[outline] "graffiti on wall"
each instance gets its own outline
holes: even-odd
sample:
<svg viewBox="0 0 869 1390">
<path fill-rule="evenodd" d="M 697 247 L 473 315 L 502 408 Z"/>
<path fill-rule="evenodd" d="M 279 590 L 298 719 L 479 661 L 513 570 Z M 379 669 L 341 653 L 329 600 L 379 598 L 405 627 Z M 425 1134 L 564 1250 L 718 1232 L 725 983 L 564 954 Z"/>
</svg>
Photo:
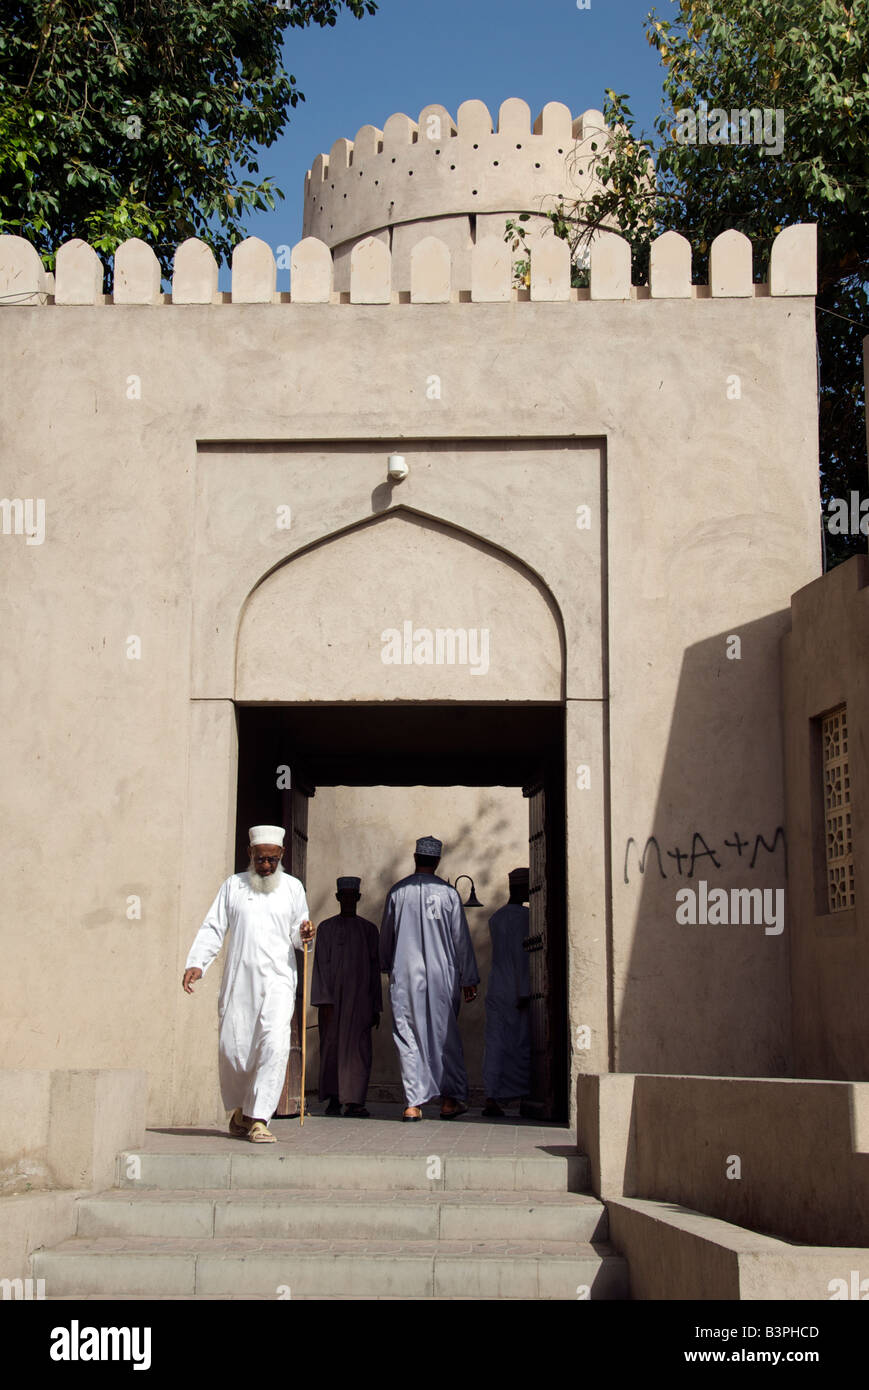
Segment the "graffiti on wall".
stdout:
<svg viewBox="0 0 869 1390">
<path fill-rule="evenodd" d="M 732 840 L 725 837 L 711 846 L 700 831 L 691 832 L 690 849 L 681 849 L 678 845 L 671 849 L 662 849 L 657 836 L 648 836 L 641 853 L 636 839 L 630 835 L 627 839 L 624 858 L 624 884 L 630 883 L 629 870 L 632 863 L 631 850 L 633 846 L 635 865 L 641 876 L 645 874 L 647 866 L 656 866 L 662 880 L 674 873 L 678 876 L 693 877 L 696 864 L 707 859 L 717 868 L 740 861 L 750 869 L 754 869 L 762 852 L 771 855 L 776 854 L 780 841 L 786 867 L 786 846 L 784 828 L 778 825 L 769 841 L 762 833 L 755 833 L 753 838 L 743 839 L 738 831 L 734 831 Z"/>
</svg>

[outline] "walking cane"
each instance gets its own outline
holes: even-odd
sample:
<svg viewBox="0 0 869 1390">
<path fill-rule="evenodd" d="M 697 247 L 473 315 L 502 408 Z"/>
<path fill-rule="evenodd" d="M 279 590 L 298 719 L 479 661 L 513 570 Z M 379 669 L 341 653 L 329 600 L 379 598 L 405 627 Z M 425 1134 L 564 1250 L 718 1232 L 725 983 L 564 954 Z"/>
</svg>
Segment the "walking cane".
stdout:
<svg viewBox="0 0 869 1390">
<path fill-rule="evenodd" d="M 303 940 L 303 982 L 301 1027 L 302 1037 L 301 1077 L 300 1116 L 300 1126 L 304 1125 L 306 1089 L 306 1038 L 307 1030 L 306 1026 L 307 1008 L 307 964 L 308 942 Z"/>
</svg>

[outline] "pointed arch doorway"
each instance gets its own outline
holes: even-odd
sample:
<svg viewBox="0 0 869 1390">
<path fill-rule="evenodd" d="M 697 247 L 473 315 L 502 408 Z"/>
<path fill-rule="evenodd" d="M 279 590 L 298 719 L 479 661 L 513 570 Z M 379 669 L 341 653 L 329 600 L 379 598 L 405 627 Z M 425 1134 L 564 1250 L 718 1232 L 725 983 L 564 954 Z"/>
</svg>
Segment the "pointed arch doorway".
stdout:
<svg viewBox="0 0 869 1390">
<path fill-rule="evenodd" d="M 488 914 L 506 900 L 506 869 L 525 862 L 532 866 L 531 925 L 527 945 L 533 983 L 531 1012 L 533 1089 L 526 1108 L 543 1119 L 566 1112 L 568 1062 L 564 791 L 565 759 L 564 638 L 560 612 L 548 588 L 516 557 L 456 527 L 399 507 L 346 529 L 302 551 L 264 577 L 247 599 L 238 631 L 235 694 L 239 740 L 237 827 L 241 862 L 247 825 L 271 815 L 286 825 L 296 872 L 304 866 L 312 909 L 310 876 L 360 872 L 341 860 L 341 845 L 322 826 L 318 843 L 306 838 L 305 809 L 317 788 L 430 788 L 431 820 L 412 830 L 400 816 L 381 813 L 362 867 L 379 894 L 407 872 L 415 834 L 436 833 L 456 852 L 467 837 L 451 820 L 449 787 L 510 789 L 501 832 L 493 821 L 487 844 L 476 843 L 473 851 L 492 894 Z M 503 848 L 502 883 L 485 878 Z M 292 1106 L 295 1086 L 292 1064 L 283 1103 Z M 280 768 L 290 769 L 290 787 L 280 785 Z M 323 908 L 328 916 L 334 901 L 322 890 Z M 381 902 L 367 913 L 378 923 Z"/>
</svg>

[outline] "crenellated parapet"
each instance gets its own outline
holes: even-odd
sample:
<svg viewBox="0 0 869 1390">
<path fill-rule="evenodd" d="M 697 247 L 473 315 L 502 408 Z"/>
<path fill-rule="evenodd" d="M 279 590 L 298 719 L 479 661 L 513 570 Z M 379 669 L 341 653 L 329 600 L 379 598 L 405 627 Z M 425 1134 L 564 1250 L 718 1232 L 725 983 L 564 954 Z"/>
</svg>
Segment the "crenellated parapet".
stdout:
<svg viewBox="0 0 869 1390">
<path fill-rule="evenodd" d="M 114 257 L 114 293 L 103 295 L 103 266 L 93 247 L 75 238 L 58 249 L 54 276 L 45 271 L 35 247 L 18 236 L 0 236 L 0 307 L 51 305 L 66 308 L 101 305 L 130 306 L 173 306 L 358 304 L 365 305 L 587 301 L 591 300 L 690 299 L 807 296 L 816 294 L 816 224 L 797 224 L 784 228 L 773 243 L 767 284 L 753 283 L 751 242 L 735 229 L 722 232 L 711 244 L 709 285 L 693 285 L 691 243 L 674 231 L 667 231 L 652 244 L 649 285 L 632 285 L 630 244 L 615 234 L 605 233 L 591 246 L 589 289 L 572 289 L 569 245 L 551 233 L 531 245 L 530 285 L 517 289 L 513 279 L 512 255 L 502 236 L 486 235 L 474 242 L 460 272 L 447 241 L 425 234 L 408 247 L 409 289 L 397 290 L 394 277 L 394 254 L 381 237 L 368 236 L 353 244 L 346 259 L 350 287 L 345 292 L 336 288 L 336 256 L 322 240 L 306 236 L 291 249 L 291 293 L 277 292 L 277 263 L 272 248 L 259 238 L 247 238 L 233 251 L 231 293 L 218 291 L 218 266 L 210 247 L 192 237 L 178 247 L 174 259 L 171 295 L 162 294 L 160 264 L 147 243 L 133 238 L 119 246 Z"/>
<path fill-rule="evenodd" d="M 383 128 L 363 125 L 353 140 L 341 139 L 315 159 L 305 178 L 303 231 L 337 250 L 367 235 L 379 235 L 396 257 L 396 282 L 402 290 L 409 286 L 407 247 L 429 231 L 448 243 L 454 260 L 466 257 L 473 242 L 491 233 L 503 234 L 504 217 L 524 212 L 539 220 L 560 201 L 588 197 L 599 187 L 592 168 L 608 136 L 602 112 L 591 109 L 576 117 L 560 101 L 547 103 L 532 123 L 530 106 L 517 97 L 502 102 L 495 122 L 484 102 L 470 99 L 459 106 L 455 119 L 442 105 L 426 105 L 415 120 L 400 112 L 389 117 Z M 339 280 L 345 258 L 339 255 Z"/>
</svg>

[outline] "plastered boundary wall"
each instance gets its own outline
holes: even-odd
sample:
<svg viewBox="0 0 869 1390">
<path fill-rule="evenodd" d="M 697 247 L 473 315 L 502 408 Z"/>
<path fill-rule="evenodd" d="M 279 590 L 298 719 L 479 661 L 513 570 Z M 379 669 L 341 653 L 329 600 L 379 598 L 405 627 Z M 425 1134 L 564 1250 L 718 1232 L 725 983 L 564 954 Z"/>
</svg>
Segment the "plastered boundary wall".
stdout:
<svg viewBox="0 0 869 1390">
<path fill-rule="evenodd" d="M 792 913 L 791 976 L 795 1072 L 804 1077 L 869 1079 L 869 1027 L 866 1020 L 869 991 L 869 938 L 866 901 L 858 886 L 855 905 L 831 913 L 828 908 L 824 843 L 823 779 L 820 716 L 846 704 L 851 798 L 851 831 L 856 885 L 866 884 L 869 873 L 869 816 L 865 790 L 869 784 L 867 712 L 869 705 L 869 556 L 858 554 L 793 595 L 790 630 L 783 639 L 782 667 L 785 717 L 785 762 L 789 837 L 788 882 Z"/>
<path fill-rule="evenodd" d="M 591 1187 L 602 1199 L 636 1198 L 676 1204 L 707 1216 L 780 1239 L 820 1246 L 869 1247 L 869 1083 L 823 1081 L 621 1074 L 581 1077 L 578 1083 L 577 1147 L 590 1157 Z"/>
<path fill-rule="evenodd" d="M 828 1301 L 832 1299 L 866 1299 L 869 1286 L 869 1250 L 865 1247 L 796 1244 L 753 1231 L 675 1204 L 635 1198 L 608 1199 L 607 1204 L 609 1239 L 616 1250 L 626 1258 L 629 1267 L 630 1299 L 645 1301 Z"/>
<path fill-rule="evenodd" d="M 586 303 L 554 298 L 543 275 L 538 302 L 425 303 L 300 301 L 286 312 L 270 298 L 244 300 L 245 257 L 256 265 L 262 249 L 237 247 L 232 302 L 189 299 L 182 313 L 154 312 L 165 304 L 149 248 L 119 249 L 114 304 L 107 308 L 93 275 L 78 306 L 63 266 L 71 256 L 94 269 L 91 248 L 58 255 L 60 303 L 39 312 L 38 257 L 0 242 L 5 269 L 3 454 L 9 493 L 47 497 L 49 532 L 44 547 L 3 537 L 23 661 L 2 676 L 10 740 L 7 781 L 15 865 L 36 833 L 49 835 L 64 898 L 11 872 L 3 881 L 8 937 L 3 1045 L 19 1065 L 50 1065 L 62 1047 L 78 1067 L 117 1061 L 150 1070 L 152 1122 L 193 1123 L 216 1114 L 213 971 L 195 1014 L 177 984 L 191 938 L 233 855 L 235 747 L 232 679 L 194 700 L 192 601 L 201 441 L 295 441 L 299 462 L 240 459 L 223 501 L 238 530 L 221 627 L 237 625 L 250 568 L 263 577 L 312 539 L 371 520 L 390 446 L 415 456 L 404 494 L 418 516 L 465 528 L 543 573 L 560 605 L 587 624 L 588 606 L 572 600 L 577 566 L 554 558 L 600 538 L 576 530 L 576 504 L 588 500 L 582 479 L 556 517 L 558 548 L 551 546 L 550 480 L 567 476 L 558 451 L 512 481 L 504 504 L 504 465 L 497 455 L 473 477 L 463 465 L 469 440 L 605 439 L 609 480 L 606 590 L 610 619 L 610 754 L 602 730 L 607 689 L 582 669 L 567 689 L 568 769 L 590 765 L 594 795 L 568 784 L 570 967 L 578 1003 L 569 1023 L 592 1026 L 594 1050 L 573 1054 L 574 1069 L 604 1071 L 628 994 L 644 1066 L 681 1070 L 700 1049 L 716 1070 L 768 1067 L 781 1055 L 787 1001 L 785 957 L 776 939 L 759 937 L 735 958 L 725 940 L 699 951 L 672 927 L 673 903 L 650 909 L 634 874 L 607 920 L 604 785 L 611 767 L 614 877 L 618 878 L 626 837 L 657 833 L 666 846 L 685 830 L 681 807 L 655 810 L 684 650 L 779 608 L 816 572 L 817 498 L 813 336 L 814 228 L 787 229 L 776 246 L 772 292 L 718 295 L 692 288 L 678 237 L 679 280 L 656 279 L 668 262 L 656 252 L 651 289 Z M 707 814 L 741 790 L 743 771 L 709 734 L 690 805 Z M 756 687 L 709 687 L 703 710 L 713 724 L 725 706 L 777 726 L 778 696 L 763 671 Z M 764 800 L 759 826 L 774 826 L 782 798 L 773 754 L 762 753 L 751 765 L 751 792 Z M 677 1044 L 669 1001 L 683 979 L 687 951 L 727 996 L 696 1001 L 683 988 Z M 284 500 L 284 480 L 298 487 L 308 530 L 279 536 L 258 506 Z M 657 954 L 654 977 L 631 961 L 632 945 L 660 922 L 672 955 Z M 463 441 L 449 468 L 425 451 L 432 438 Z M 737 408 L 725 397 L 727 374 L 740 369 L 750 388 Z M 316 441 L 349 441 L 345 460 L 323 466 Z M 445 375 L 442 399 L 425 396 L 427 364 Z M 125 660 L 127 634 L 141 633 L 146 661 Z M 142 897 L 142 920 L 124 917 L 129 894 Z M 725 597 L 702 589 L 725 566 Z M 361 457 L 358 441 L 376 441 L 382 457 Z M 752 1023 L 754 992 L 766 1000 L 761 1021 Z M 617 1004 L 608 1020 L 605 994 L 614 980 Z M 128 395 L 129 373 L 141 378 L 141 397 Z M 746 538 L 764 561 L 746 565 Z M 666 1028 L 647 1021 L 656 1008 L 666 1011 Z M 733 834 L 729 806 L 718 829 Z M 148 264 L 145 289 L 134 271 Z"/>
<path fill-rule="evenodd" d="M 107 1189 L 115 1184 L 117 1152 L 137 1149 L 144 1143 L 147 1076 L 144 1071 L 110 1070 L 0 1070 L 0 1111 L 7 1120 L 0 1132 L 0 1279 L 29 1278 L 29 1257 L 35 1249 L 58 1242 L 75 1233 L 75 1200 L 84 1192 Z"/>
</svg>

